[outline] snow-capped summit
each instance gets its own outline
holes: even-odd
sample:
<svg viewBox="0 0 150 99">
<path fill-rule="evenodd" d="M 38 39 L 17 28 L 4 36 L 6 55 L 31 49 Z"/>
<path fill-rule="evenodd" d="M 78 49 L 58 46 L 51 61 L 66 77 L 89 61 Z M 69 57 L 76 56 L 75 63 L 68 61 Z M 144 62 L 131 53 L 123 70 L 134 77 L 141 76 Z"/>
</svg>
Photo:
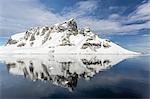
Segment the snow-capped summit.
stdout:
<svg viewBox="0 0 150 99">
<path fill-rule="evenodd" d="M 0 53 L 49 53 L 58 54 L 63 53 L 76 54 L 101 54 L 138 54 L 135 52 L 129 51 L 123 48 L 107 39 L 103 39 L 98 37 L 98 35 L 93 33 L 90 29 L 91 28 L 85 28 L 79 29 L 75 20 L 74 19 L 70 19 L 70 20 L 60 23 L 54 25 L 54 26 L 34 27 L 30 29 L 25 32 L 16 34 L 11 36 L 6 45 L 0 48 Z"/>
</svg>

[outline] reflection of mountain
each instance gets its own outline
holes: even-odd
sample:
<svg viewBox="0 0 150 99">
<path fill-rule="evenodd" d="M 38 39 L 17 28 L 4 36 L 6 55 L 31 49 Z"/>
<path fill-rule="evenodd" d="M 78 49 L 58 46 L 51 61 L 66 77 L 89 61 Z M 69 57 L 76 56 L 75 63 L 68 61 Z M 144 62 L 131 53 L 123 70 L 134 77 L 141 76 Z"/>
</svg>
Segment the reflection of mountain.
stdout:
<svg viewBox="0 0 150 99">
<path fill-rule="evenodd" d="M 93 77 L 96 73 L 109 69 L 114 65 L 118 63 L 127 58 L 131 57 L 132 56 L 123 55 L 125 56 L 117 55 L 93 55 L 84 55 L 78 56 L 80 55 L 71 55 L 67 56 L 59 55 L 52 56 L 42 55 L 34 55 L 30 56 L 26 55 L 22 56 L 18 56 L 14 55 L 15 56 L 2 56 L 2 58 L 7 66 L 9 73 L 16 75 L 24 75 L 24 77 L 30 79 L 34 81 L 38 80 L 42 80 L 51 81 L 53 84 L 71 89 L 73 89 L 76 87 L 78 79 L 81 78 L 89 79 L 89 78 Z"/>
</svg>

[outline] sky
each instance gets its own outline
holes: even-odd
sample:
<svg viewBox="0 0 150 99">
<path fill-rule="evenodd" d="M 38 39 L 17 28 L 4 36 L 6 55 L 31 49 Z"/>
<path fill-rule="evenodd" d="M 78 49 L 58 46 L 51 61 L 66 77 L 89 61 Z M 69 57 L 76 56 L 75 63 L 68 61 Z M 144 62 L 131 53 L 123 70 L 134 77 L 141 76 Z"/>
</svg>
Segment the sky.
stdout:
<svg viewBox="0 0 150 99">
<path fill-rule="evenodd" d="M 0 45 L 4 43 L 9 37 L 10 36 L 16 33 L 23 32 L 30 28 L 30 27 L 41 26 L 46 26 L 46 25 L 50 26 L 56 23 L 59 23 L 68 19 L 73 18 L 77 21 L 78 25 L 79 28 L 90 27 L 92 31 L 99 35 L 99 37 L 107 38 L 124 47 L 125 48 L 135 51 L 141 51 L 139 52 L 149 53 L 150 47 L 150 0 L 0 0 Z"/>
</svg>

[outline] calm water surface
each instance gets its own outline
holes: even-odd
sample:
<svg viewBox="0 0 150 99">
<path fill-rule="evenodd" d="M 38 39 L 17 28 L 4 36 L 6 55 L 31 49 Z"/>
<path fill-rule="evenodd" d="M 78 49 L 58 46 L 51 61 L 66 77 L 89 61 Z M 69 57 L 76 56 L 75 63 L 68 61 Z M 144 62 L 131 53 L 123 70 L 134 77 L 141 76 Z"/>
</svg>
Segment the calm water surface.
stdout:
<svg viewBox="0 0 150 99">
<path fill-rule="evenodd" d="M 16 99 L 27 98 L 69 98 L 73 97 L 74 98 L 82 97 L 95 98 L 101 97 L 108 98 L 124 97 L 131 98 L 149 98 L 150 88 L 149 80 L 150 76 L 150 56 L 140 56 L 136 57 L 126 56 L 121 56 L 117 55 L 117 56 L 110 55 L 104 56 L 105 55 L 93 56 L 89 55 L 85 56 L 42 56 L 33 55 L 31 56 L 27 55 L 23 56 L 12 55 L 10 56 L 1 56 L 0 59 L 0 98 L 12 98 Z"/>
</svg>

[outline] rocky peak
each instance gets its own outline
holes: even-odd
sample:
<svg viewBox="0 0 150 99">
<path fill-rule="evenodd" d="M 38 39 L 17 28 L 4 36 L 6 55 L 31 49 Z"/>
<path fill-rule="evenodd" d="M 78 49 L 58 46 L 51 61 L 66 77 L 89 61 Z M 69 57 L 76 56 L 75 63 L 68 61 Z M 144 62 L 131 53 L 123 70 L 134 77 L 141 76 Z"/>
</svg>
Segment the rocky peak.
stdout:
<svg viewBox="0 0 150 99">
<path fill-rule="evenodd" d="M 77 31 L 77 24 L 75 20 L 73 19 L 71 19 L 69 20 L 59 24 L 55 24 L 54 29 L 54 30 L 58 30 L 56 31 L 60 32 L 68 30 L 72 32 L 73 31 Z"/>
<path fill-rule="evenodd" d="M 36 41 L 43 42 L 41 43 L 42 45 L 46 42 L 51 40 L 52 37 L 51 34 L 56 33 L 60 33 L 60 36 L 62 32 L 64 32 L 61 38 L 62 40 L 61 44 L 64 45 L 71 45 L 70 38 L 70 36 L 74 35 L 75 37 L 77 34 L 81 34 L 85 36 L 91 36 L 91 34 L 93 34 L 90 30 L 90 28 L 85 28 L 81 29 L 81 30 L 77 28 L 77 24 L 75 20 L 73 19 L 74 18 L 70 19 L 61 23 L 56 24 L 52 26 L 37 27 L 33 27 L 28 30 L 24 33 L 22 41 L 21 39 L 18 40 L 10 39 L 7 44 L 16 44 L 16 42 L 18 46 L 18 43 L 20 47 L 20 43 L 21 41 L 21 45 L 32 45 L 34 46 Z M 36 44 L 39 45 L 40 45 L 40 44 Z M 30 44 L 27 44 L 28 43 Z"/>
</svg>

